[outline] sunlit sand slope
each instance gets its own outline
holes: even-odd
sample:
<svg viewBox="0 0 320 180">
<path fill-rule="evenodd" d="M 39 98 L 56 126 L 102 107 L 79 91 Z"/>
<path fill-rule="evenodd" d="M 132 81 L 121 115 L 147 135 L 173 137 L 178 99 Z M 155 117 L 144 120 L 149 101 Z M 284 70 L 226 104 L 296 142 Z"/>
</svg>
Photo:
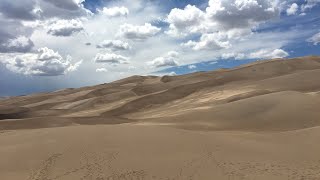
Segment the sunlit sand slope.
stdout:
<svg viewBox="0 0 320 180">
<path fill-rule="evenodd" d="M 222 69 L 210 72 L 200 72 L 178 76 L 135 76 L 106 84 L 75 89 L 66 89 L 54 92 L 7 98 L 0 101 L 0 179 L 11 180 L 216 180 L 320 180 L 320 57 L 302 57 L 302 58 L 266 60 L 231 69 Z"/>
<path fill-rule="evenodd" d="M 22 129 L 67 126 L 81 124 L 104 124 L 135 123 L 153 123 L 189 129 L 224 130 L 249 130 L 253 131 L 260 130 L 266 131 L 283 130 L 294 130 L 318 126 L 320 122 L 319 100 L 320 96 L 320 58 L 311 56 L 292 59 L 280 59 L 260 61 L 232 69 L 225 69 L 209 72 L 199 72 L 187 75 L 158 77 L 154 76 L 134 76 L 107 84 L 75 89 L 67 89 L 54 92 L 9 98 L 0 101 L 0 129 Z"/>
</svg>

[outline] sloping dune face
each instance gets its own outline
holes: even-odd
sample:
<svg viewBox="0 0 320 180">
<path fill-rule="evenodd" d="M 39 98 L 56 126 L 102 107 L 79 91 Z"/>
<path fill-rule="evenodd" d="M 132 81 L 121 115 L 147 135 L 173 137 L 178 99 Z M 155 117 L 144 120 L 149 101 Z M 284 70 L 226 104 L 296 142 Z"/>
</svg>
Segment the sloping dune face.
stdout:
<svg viewBox="0 0 320 180">
<path fill-rule="evenodd" d="M 125 123 L 148 124 L 157 124 L 192 130 L 230 130 L 271 131 L 294 130 L 312 127 L 320 125 L 320 80 L 320 58 L 311 56 L 292 59 L 285 59 L 265 60 L 232 69 L 227 69 L 208 72 L 201 72 L 178 76 L 166 76 L 162 77 L 150 76 L 135 76 L 110 83 L 76 89 L 67 89 L 54 92 L 8 98 L 0 101 L 0 129 L 6 130 L 11 129 L 22 129 L 67 126 L 82 124 L 116 124 Z"/>
<path fill-rule="evenodd" d="M 55 92 L 8 98 L 0 100 L 0 179 L 11 180 L 187 180 L 320 180 L 320 80 L 320 57 L 303 57 L 294 59 L 281 59 L 261 61 L 232 69 L 226 69 L 209 72 L 201 72 L 179 76 L 135 76 L 110 83 L 76 89 L 66 89 Z"/>
</svg>

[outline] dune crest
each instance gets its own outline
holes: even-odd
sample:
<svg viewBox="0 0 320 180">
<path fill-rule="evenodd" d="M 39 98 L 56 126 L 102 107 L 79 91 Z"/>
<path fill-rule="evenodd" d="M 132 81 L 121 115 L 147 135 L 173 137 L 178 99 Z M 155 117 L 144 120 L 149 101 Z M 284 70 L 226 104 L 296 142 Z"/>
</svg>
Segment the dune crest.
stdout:
<svg viewBox="0 0 320 180">
<path fill-rule="evenodd" d="M 6 130 L 11 129 L 51 127 L 71 125 L 82 124 L 114 124 L 126 122 L 138 123 L 153 122 L 161 123 L 171 126 L 191 129 L 248 130 L 291 130 L 312 127 L 320 125 L 320 111 L 316 111 L 319 104 L 320 83 L 317 79 L 320 75 L 320 57 L 311 56 L 291 59 L 277 59 L 260 61 L 231 69 L 227 69 L 208 72 L 200 72 L 177 76 L 166 76 L 162 77 L 150 76 L 133 76 L 110 83 L 75 89 L 66 89 L 49 93 L 45 93 L 16 97 L 0 100 L 0 128 Z M 291 123 L 287 122 L 290 118 Z M 35 123 L 30 125 L 31 121 Z M 25 126 L 22 124 L 30 124 Z"/>
<path fill-rule="evenodd" d="M 17 180 L 25 179 L 32 180 L 157 180 L 283 180 L 320 179 L 320 146 L 319 142 L 320 132 L 320 57 L 303 57 L 292 59 L 281 59 L 260 61 L 239 67 L 208 72 L 200 72 L 178 76 L 133 76 L 110 83 L 75 89 L 66 89 L 58 91 L 10 98 L 0 100 L 0 179 Z"/>
</svg>

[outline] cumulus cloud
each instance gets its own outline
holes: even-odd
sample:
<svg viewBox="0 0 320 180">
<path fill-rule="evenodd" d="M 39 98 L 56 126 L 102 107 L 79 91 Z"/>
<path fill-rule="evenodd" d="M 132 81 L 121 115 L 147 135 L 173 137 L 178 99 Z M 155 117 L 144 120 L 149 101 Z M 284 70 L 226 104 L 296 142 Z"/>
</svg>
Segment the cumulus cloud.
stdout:
<svg viewBox="0 0 320 180">
<path fill-rule="evenodd" d="M 177 60 L 178 60 L 179 53 L 175 51 L 171 51 L 169 52 L 164 56 L 155 58 L 154 60 L 147 62 L 147 64 L 153 67 L 159 68 L 160 67 L 173 66 L 177 66 L 178 64 Z"/>
<path fill-rule="evenodd" d="M 31 50 L 33 46 L 33 42 L 29 38 L 33 31 L 33 29 L 29 27 L 25 27 L 20 21 L 16 20 L 13 21 L 9 19 L 1 19 L 4 17 L 1 17 L 1 12 L 0 14 L 0 53 L 13 52 L 27 52 Z"/>
<path fill-rule="evenodd" d="M 115 17 L 126 16 L 130 13 L 129 12 L 128 8 L 127 8 L 123 6 L 121 7 L 113 7 L 109 8 L 105 7 L 99 12 L 109 17 Z"/>
<path fill-rule="evenodd" d="M 122 40 L 105 40 L 103 41 L 95 47 L 99 48 L 103 48 L 110 49 L 114 51 L 125 50 L 127 50 L 131 48 L 129 44 L 129 43 L 121 41 Z"/>
<path fill-rule="evenodd" d="M 3 16 L 7 18 L 13 19 L 26 20 L 33 20 L 39 17 L 40 13 L 41 13 L 40 9 L 38 9 L 36 5 L 36 1 L 34 0 L 27 1 L 23 0 L 14 0 L 16 1 L 8 0 L 2 0 L 0 4 L 0 11 Z"/>
<path fill-rule="evenodd" d="M 0 52 L 26 52 L 30 51 L 33 47 L 34 45 L 32 41 L 28 38 L 24 36 L 20 36 L 18 37 L 13 39 L 9 39 L 9 40 L 4 42 L 0 44 Z"/>
<path fill-rule="evenodd" d="M 97 63 L 102 63 L 119 64 L 128 64 L 129 62 L 129 58 L 124 56 L 112 53 L 107 53 L 103 54 L 99 53 L 94 57 L 94 61 Z"/>
<path fill-rule="evenodd" d="M 97 67 L 96 72 L 107 72 L 109 71 L 105 68 L 98 68 Z"/>
<path fill-rule="evenodd" d="M 79 20 L 74 19 L 70 20 L 58 20 L 53 23 L 52 23 L 49 25 L 47 33 L 52 35 L 55 36 L 70 36 L 76 33 L 80 32 L 84 30 L 82 22 Z"/>
<path fill-rule="evenodd" d="M 231 59 L 232 58 L 237 60 L 246 58 L 246 55 L 243 53 L 235 53 L 231 52 L 229 53 L 223 53 L 221 56 L 222 59 Z"/>
<path fill-rule="evenodd" d="M 189 5 L 182 9 L 172 9 L 165 20 L 169 23 L 169 29 L 166 33 L 173 36 L 178 37 L 184 36 L 185 38 L 191 38 L 191 40 L 186 41 L 180 45 L 185 48 L 190 48 L 196 51 L 205 51 L 209 52 L 212 51 L 217 52 L 216 58 L 217 57 L 221 56 L 221 53 L 228 53 L 228 49 L 242 49 L 239 47 L 234 47 L 238 44 L 244 43 L 250 36 L 254 34 L 253 30 L 260 24 L 268 21 L 274 18 L 280 17 L 280 2 L 276 0 L 264 1 L 266 0 L 209 0 L 208 5 L 204 11 L 194 6 Z M 242 55 L 233 55 L 232 58 L 239 59 L 243 59 L 246 55 L 240 54 Z M 264 58 L 268 55 L 264 54 Z"/>
<path fill-rule="evenodd" d="M 43 0 L 43 1 L 53 4 L 55 6 L 63 9 L 72 10 L 72 11 L 77 10 L 81 7 L 81 3 L 85 1 L 86 0 Z"/>
<path fill-rule="evenodd" d="M 307 41 L 313 43 L 314 45 L 318 45 L 319 42 L 320 44 L 320 32 L 316 34 L 309 38 Z"/>
<path fill-rule="evenodd" d="M 304 11 L 305 11 L 314 7 L 320 3 L 320 0 L 305 0 L 306 3 L 301 6 L 301 10 Z"/>
<path fill-rule="evenodd" d="M 286 11 L 287 15 L 295 15 L 297 12 L 299 8 L 299 6 L 295 3 L 293 3 Z"/>
<path fill-rule="evenodd" d="M 256 0 L 223 0 L 225 1 L 217 0 L 209 0 L 209 5 L 206 9 L 206 13 L 209 19 L 225 30 L 236 29 L 251 28 L 259 23 L 264 22 L 273 18 L 279 16 L 279 10 L 276 1 Z"/>
<path fill-rule="evenodd" d="M 173 71 L 167 74 L 169 76 L 176 76 L 177 74 L 177 73 Z"/>
<path fill-rule="evenodd" d="M 37 2 L 37 6 L 40 8 L 41 12 L 41 19 L 43 20 L 47 20 L 51 18 L 68 19 L 72 19 L 93 15 L 93 13 L 87 9 L 86 9 L 82 3 L 85 0 L 36 0 Z"/>
<path fill-rule="evenodd" d="M 68 19 L 82 16 L 86 15 L 91 14 L 89 10 L 85 9 L 82 3 L 85 0 L 27 0 L 29 1 L 21 0 L 1 0 L 0 7 L 0 12 L 3 17 L 15 20 L 33 21 L 36 20 L 44 20 L 48 18 L 58 17 Z"/>
<path fill-rule="evenodd" d="M 191 48 L 194 50 L 216 50 L 228 48 L 231 46 L 225 34 L 217 33 L 213 33 L 211 34 L 203 34 L 198 42 L 194 41 L 191 40 L 186 43 L 182 43 L 182 46 Z"/>
<path fill-rule="evenodd" d="M 161 31 L 161 28 L 159 28 L 150 24 L 151 23 L 145 23 L 144 25 L 140 26 L 139 25 L 125 24 L 121 25 L 118 34 L 118 36 L 121 36 L 128 39 L 137 40 L 144 40 L 151 37 L 156 35 L 157 33 Z"/>
<path fill-rule="evenodd" d="M 250 53 L 248 56 L 248 58 L 254 59 L 261 58 L 273 59 L 274 58 L 283 58 L 289 56 L 289 54 L 285 51 L 281 49 L 273 49 L 275 50 L 269 49 L 264 49 L 254 52 Z"/>
<path fill-rule="evenodd" d="M 190 65 L 189 64 L 188 69 L 196 69 L 198 67 L 195 65 Z"/>
<path fill-rule="evenodd" d="M 27 75 L 40 76 L 53 76 L 62 75 L 68 72 L 76 71 L 82 62 L 82 61 L 77 62 L 74 64 L 71 63 L 72 58 L 68 55 L 65 59 L 57 52 L 55 52 L 51 49 L 45 47 L 40 49 L 35 53 L 29 53 L 14 55 L 6 61 L 5 60 L 6 67 L 10 70 L 14 72 L 23 74 Z"/>
<path fill-rule="evenodd" d="M 198 32 L 201 25 L 204 21 L 205 17 L 205 13 L 203 12 L 195 6 L 191 5 L 187 5 L 184 9 L 180 9 L 176 8 L 172 9 L 170 13 L 168 15 L 166 20 L 170 25 L 169 24 L 169 29 L 166 33 L 173 36 L 184 36 L 190 33 Z"/>
<path fill-rule="evenodd" d="M 250 34 L 252 28 L 263 22 L 279 16 L 280 10 L 279 10 L 277 1 L 253 0 L 209 0 L 208 5 L 205 11 L 203 11 L 194 6 L 188 5 L 183 9 L 178 9 L 176 8 L 171 10 L 167 17 L 167 22 L 170 23 L 168 34 L 176 36 L 183 35 L 183 36 L 197 33 L 205 34 L 218 32 L 227 34 L 229 38 L 242 36 L 245 34 Z"/>
<path fill-rule="evenodd" d="M 233 59 L 237 60 L 248 59 L 268 59 L 279 58 L 283 58 L 289 56 L 289 53 L 281 49 L 260 49 L 262 50 L 252 51 L 254 52 L 236 53 L 232 52 L 228 53 L 224 53 L 219 57 L 222 59 Z"/>
</svg>

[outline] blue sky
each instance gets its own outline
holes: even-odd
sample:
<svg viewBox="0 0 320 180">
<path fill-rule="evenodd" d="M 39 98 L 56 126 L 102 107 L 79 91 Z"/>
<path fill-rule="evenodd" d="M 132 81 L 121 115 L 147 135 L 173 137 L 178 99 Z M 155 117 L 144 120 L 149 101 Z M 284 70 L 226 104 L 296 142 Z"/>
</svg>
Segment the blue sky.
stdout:
<svg viewBox="0 0 320 180">
<path fill-rule="evenodd" d="M 0 70 L 0 96 L 21 95 L 73 87 L 88 86 L 112 81 L 133 75 L 176 75 L 200 71 L 207 71 L 222 68 L 229 68 L 259 60 L 277 58 L 288 58 L 311 55 L 320 55 L 320 0 L 288 0 L 284 1 L 272 0 L 160 0 L 39 0 L 25 1 L 21 0 L 2 0 L 0 4 Z"/>
</svg>

